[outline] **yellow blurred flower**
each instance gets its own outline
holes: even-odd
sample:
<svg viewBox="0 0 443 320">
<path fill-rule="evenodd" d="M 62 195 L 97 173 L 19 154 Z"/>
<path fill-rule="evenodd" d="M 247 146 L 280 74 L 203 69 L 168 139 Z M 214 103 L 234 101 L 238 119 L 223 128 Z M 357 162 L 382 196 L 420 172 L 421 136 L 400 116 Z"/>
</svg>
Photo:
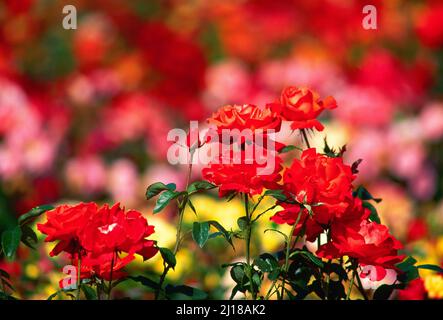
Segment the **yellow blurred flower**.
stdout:
<svg viewBox="0 0 443 320">
<path fill-rule="evenodd" d="M 39 269 L 35 264 L 27 264 L 25 268 L 25 275 L 31 279 L 36 279 L 38 278 L 40 274 L 40 270 Z"/>
<path fill-rule="evenodd" d="M 429 298 L 434 299 L 443 299 L 443 278 L 441 275 L 437 275 L 433 274 L 435 275 L 429 275 L 424 278 L 424 284 L 426 289 L 428 293 Z"/>
</svg>

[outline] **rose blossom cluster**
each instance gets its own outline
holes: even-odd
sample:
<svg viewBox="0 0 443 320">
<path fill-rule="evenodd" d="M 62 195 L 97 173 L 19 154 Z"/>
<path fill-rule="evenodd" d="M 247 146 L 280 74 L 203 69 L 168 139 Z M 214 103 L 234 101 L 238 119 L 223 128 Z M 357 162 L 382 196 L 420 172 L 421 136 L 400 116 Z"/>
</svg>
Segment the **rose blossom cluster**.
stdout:
<svg viewBox="0 0 443 320">
<path fill-rule="evenodd" d="M 298 129 L 315 128 L 320 131 L 324 128 L 316 118 L 326 109 L 332 109 L 336 107 L 335 101 L 331 96 L 322 101 L 317 93 L 307 88 L 288 87 L 283 90 L 279 101 L 266 104 L 263 108 L 251 104 L 239 105 L 228 105 L 217 110 L 207 122 L 214 127 L 216 132 L 220 135 L 228 129 L 232 136 L 231 145 L 236 143 L 240 150 L 232 152 L 230 148 L 227 154 L 221 152 L 218 156 L 232 159 L 238 157 L 242 160 L 238 164 L 218 159 L 202 170 L 202 174 L 205 179 L 219 186 L 221 196 L 234 192 L 246 193 L 251 196 L 259 194 L 265 189 L 275 189 L 279 187 L 278 183 L 281 179 L 282 160 L 277 153 L 285 146 L 280 143 L 272 140 L 272 144 L 267 142 L 274 138 L 273 134 L 280 131 L 282 121 L 290 121 L 292 129 Z M 259 169 L 265 167 L 263 160 L 270 161 L 274 164 L 272 172 L 261 174 Z M 249 137 L 240 134 L 248 129 L 253 135 Z M 249 148 L 253 149 L 257 152 L 248 152 Z"/>
<path fill-rule="evenodd" d="M 390 234 L 388 228 L 370 218 L 371 212 L 357 195 L 356 189 L 353 183 L 356 178 L 358 164 L 351 166 L 344 163 L 341 152 L 324 154 L 318 153 L 315 148 L 310 148 L 306 133 L 307 129 L 323 130 L 323 126 L 317 118 L 325 109 L 335 109 L 337 105 L 334 98 L 321 99 L 317 93 L 307 88 L 288 87 L 283 90 L 280 100 L 268 104 L 262 109 L 253 105 L 233 106 L 226 106 L 215 112 L 208 122 L 216 126 L 218 132 L 224 129 L 262 129 L 265 133 L 267 129 L 279 130 L 282 121 L 291 121 L 291 129 L 300 129 L 305 138 L 308 148 L 303 151 L 299 159 L 295 158 L 289 167 L 284 168 L 278 152 L 273 153 L 278 164 L 272 173 L 265 175 L 257 175 L 250 164 L 211 164 L 202 171 L 203 177 L 218 186 L 221 196 L 233 193 L 243 193 L 250 196 L 260 194 L 265 189 L 282 190 L 287 199 L 277 202 L 281 208 L 271 219 L 274 223 L 294 225 L 294 236 L 304 233 L 307 241 L 314 241 L 323 235 L 327 236 L 327 242 L 317 248 L 316 254 L 320 257 L 328 259 L 338 259 L 346 256 L 363 269 L 361 277 L 368 277 L 373 281 L 380 281 L 390 272 L 396 271 L 395 265 L 405 258 L 397 252 L 403 245 Z M 276 149 L 281 150 L 282 145 Z"/>
<path fill-rule="evenodd" d="M 124 275 L 122 269 L 135 258 L 136 253 L 146 260 L 154 256 L 158 251 L 154 241 L 145 239 L 154 233 L 154 227 L 150 225 L 140 212 L 133 210 L 126 211 L 117 203 L 111 207 L 106 204 L 100 207 L 94 203 L 82 203 L 75 205 L 62 205 L 47 213 L 47 222 L 37 225 L 38 230 L 47 235 L 45 242 L 59 241 L 49 254 L 55 256 L 62 252 L 67 253 L 72 260 L 72 264 L 76 266 L 80 263 L 81 279 L 90 279 L 96 277 L 107 280 L 118 279 Z"/>
</svg>

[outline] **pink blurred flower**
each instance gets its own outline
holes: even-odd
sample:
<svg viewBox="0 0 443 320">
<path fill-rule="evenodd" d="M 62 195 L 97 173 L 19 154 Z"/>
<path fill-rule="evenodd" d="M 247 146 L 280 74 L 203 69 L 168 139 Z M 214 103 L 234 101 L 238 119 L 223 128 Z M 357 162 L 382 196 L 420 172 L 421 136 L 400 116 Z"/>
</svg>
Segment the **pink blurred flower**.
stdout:
<svg viewBox="0 0 443 320">
<path fill-rule="evenodd" d="M 443 137 L 443 103 L 432 103 L 425 106 L 424 109 L 420 115 L 418 120 L 420 124 L 422 133 L 425 139 L 433 140 L 437 140 Z"/>
<path fill-rule="evenodd" d="M 408 184 L 409 188 L 414 196 L 420 200 L 428 200 L 432 198 L 435 192 L 436 184 L 436 175 L 435 170 L 428 166 L 423 168 L 414 176 L 409 179 Z"/>
<path fill-rule="evenodd" d="M 66 165 L 65 172 L 65 176 L 68 186 L 76 191 L 86 195 L 102 191 L 104 189 L 106 182 L 106 171 L 104 163 L 100 157 L 93 155 L 84 156 L 70 159 Z"/>
<path fill-rule="evenodd" d="M 296 84 L 310 87 L 318 91 L 320 94 L 328 92 L 335 92 L 341 88 L 344 84 L 344 79 L 337 66 L 330 62 L 325 60 L 317 61 L 308 59 L 294 58 L 284 60 L 276 60 L 264 63 L 257 73 L 258 82 L 264 86 L 276 92 L 280 92 L 283 87 Z"/>
<path fill-rule="evenodd" d="M 251 87 L 251 79 L 245 65 L 238 61 L 234 60 L 227 60 L 209 67 L 206 72 L 206 91 L 204 97 L 205 103 L 209 110 L 214 110 L 223 105 L 230 104 L 241 104 L 246 103 Z"/>
<path fill-rule="evenodd" d="M 376 178 L 384 165 L 384 158 L 386 153 L 385 140 L 385 136 L 382 131 L 373 129 L 368 129 L 364 130 L 359 130 L 353 135 L 349 145 L 348 151 L 344 155 L 351 163 L 359 159 L 363 159 L 358 168 L 359 172 L 357 180 L 361 181 L 365 181 Z"/>
<path fill-rule="evenodd" d="M 376 89 L 363 86 L 349 86 L 335 94 L 335 96 L 339 108 L 333 112 L 339 119 L 351 125 L 357 126 L 359 128 L 362 126 L 370 126 L 374 127 L 387 125 L 391 121 L 394 110 L 394 105 L 383 93 Z"/>
<path fill-rule="evenodd" d="M 113 163 L 109 169 L 107 182 L 107 186 L 108 190 L 111 194 L 114 200 L 120 202 L 124 205 L 130 207 L 134 205 L 137 198 L 139 192 L 138 175 L 137 169 L 134 163 L 129 160 L 125 159 L 119 159 Z"/>
</svg>

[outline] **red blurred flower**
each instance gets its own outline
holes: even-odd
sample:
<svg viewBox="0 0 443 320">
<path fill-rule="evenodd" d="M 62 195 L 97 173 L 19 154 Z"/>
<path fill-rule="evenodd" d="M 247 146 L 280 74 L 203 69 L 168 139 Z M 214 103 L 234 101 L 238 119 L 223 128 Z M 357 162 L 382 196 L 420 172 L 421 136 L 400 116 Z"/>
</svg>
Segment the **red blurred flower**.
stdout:
<svg viewBox="0 0 443 320">
<path fill-rule="evenodd" d="M 416 31 L 421 42 L 428 47 L 435 48 L 439 47 L 443 45 L 443 5 L 440 3 L 436 3 L 435 5 L 431 5 L 422 12 L 418 18 L 416 26 Z"/>
<path fill-rule="evenodd" d="M 407 234 L 407 241 L 410 242 L 418 240 L 424 238 L 428 235 L 429 230 L 427 225 L 425 221 L 421 219 L 417 218 L 412 221 L 409 226 Z"/>
<path fill-rule="evenodd" d="M 82 245 L 80 242 L 80 233 L 84 227 L 88 224 L 89 219 L 96 213 L 98 208 L 95 203 L 81 203 L 75 206 L 63 205 L 58 207 L 51 211 L 47 212 L 47 222 L 43 224 L 37 224 L 38 230 L 47 235 L 45 242 L 60 240 L 50 253 L 50 256 L 57 256 L 62 250 L 72 255 L 79 254 L 83 249 Z"/>
<path fill-rule="evenodd" d="M 398 291 L 398 299 L 401 300 L 422 300 L 426 299 L 427 292 L 426 291 L 423 280 L 421 278 L 417 278 L 419 279 L 412 280 L 405 289 L 401 290 Z"/>
<path fill-rule="evenodd" d="M 316 118 L 326 109 L 333 109 L 337 107 L 337 103 L 333 97 L 329 96 L 322 100 L 320 98 L 318 93 L 307 88 L 302 87 L 300 88 L 294 86 L 290 86 L 285 88 L 282 92 L 280 100 L 280 104 L 271 104 L 279 109 L 283 119 L 292 122 L 291 127 L 293 129 L 299 129 L 314 128 L 321 132 L 324 127 Z"/>
<path fill-rule="evenodd" d="M 362 220 L 359 225 L 338 223 L 331 226 L 331 241 L 321 247 L 317 252 L 318 256 L 330 259 L 347 256 L 357 259 L 360 264 L 378 266 L 386 268 L 394 268 L 395 265 L 403 260 L 404 256 L 398 254 L 398 250 L 403 248 L 402 244 L 390 234 L 387 227 L 374 222 L 370 222 L 366 220 Z"/>
</svg>

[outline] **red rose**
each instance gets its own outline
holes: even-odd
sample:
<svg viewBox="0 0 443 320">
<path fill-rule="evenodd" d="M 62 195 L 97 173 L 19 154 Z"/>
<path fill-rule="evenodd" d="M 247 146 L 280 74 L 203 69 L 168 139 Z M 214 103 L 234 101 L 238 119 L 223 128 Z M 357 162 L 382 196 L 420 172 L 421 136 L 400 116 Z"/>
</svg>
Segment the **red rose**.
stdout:
<svg viewBox="0 0 443 320">
<path fill-rule="evenodd" d="M 126 212 L 117 204 L 110 208 L 107 204 L 100 208 L 94 203 L 82 203 L 74 206 L 62 205 L 47 213 L 47 223 L 37 225 L 38 229 L 43 233 L 49 236 L 44 240 L 48 242 L 60 240 L 50 254 L 51 256 L 58 255 L 62 250 L 72 255 L 75 259 L 80 252 L 82 259 L 86 256 L 93 258 L 99 257 L 105 254 L 123 251 L 131 255 L 136 253 L 141 255 L 144 259 L 148 259 L 157 253 L 157 248 L 153 247 L 155 242 L 145 239 L 154 232 L 154 227 L 149 225 L 146 220 L 139 212 L 132 210 Z"/>
<path fill-rule="evenodd" d="M 117 280 L 122 278 L 127 275 L 122 269 L 134 259 L 134 255 L 128 255 L 123 258 L 121 258 L 117 255 L 113 253 L 107 253 L 101 255 L 97 257 L 93 257 L 89 254 L 81 258 L 80 275 L 80 279 L 91 279 L 95 277 L 109 281 L 111 278 L 111 265 L 112 267 L 112 280 Z M 61 279 L 59 283 L 60 288 L 65 289 L 65 286 L 69 286 L 73 285 L 72 281 L 68 281 L 65 285 L 65 279 Z M 78 259 L 73 259 L 72 263 L 77 271 Z M 77 272 L 76 270 L 74 276 L 77 277 Z"/>
<path fill-rule="evenodd" d="M 281 180 L 280 172 L 282 168 L 281 164 L 282 160 L 273 152 L 262 148 L 265 159 L 257 159 L 255 154 L 252 159 L 246 160 L 246 153 L 242 151 L 237 153 L 241 163 L 234 163 L 234 159 L 228 156 L 227 163 L 223 163 L 223 156 L 220 156 L 217 162 L 213 162 L 206 168 L 202 169 L 202 174 L 203 178 L 219 187 L 220 198 L 231 192 L 235 192 L 246 193 L 250 195 L 260 194 L 264 188 L 272 189 L 278 187 L 277 183 Z M 272 157 L 273 167 L 269 162 L 262 164 L 263 162 L 257 160 L 266 160 L 267 156 Z M 270 165 L 268 169 L 265 169 L 268 164 Z M 257 145 L 255 148 L 259 148 Z"/>
<path fill-rule="evenodd" d="M 92 256 L 96 256 L 111 252 L 118 252 L 123 251 L 132 254 L 136 253 L 141 255 L 145 259 L 151 258 L 157 251 L 153 241 L 146 240 L 147 237 L 154 233 L 154 227 L 149 225 L 144 217 L 139 212 L 132 210 L 125 212 L 118 203 L 111 207 L 105 205 L 99 209 L 82 231 L 80 235 L 80 239 L 83 246 L 86 250 L 92 253 Z"/>
<path fill-rule="evenodd" d="M 403 248 L 402 244 L 390 234 L 386 226 L 373 222 L 362 220 L 359 225 L 338 223 L 331 226 L 331 241 L 324 245 L 317 251 L 317 255 L 329 259 L 338 258 L 344 256 L 348 256 L 357 259 L 360 264 L 377 266 L 395 269 L 395 265 L 403 260 L 404 256 L 398 255 L 398 250 Z"/>
<path fill-rule="evenodd" d="M 339 219 L 343 217 L 353 217 L 363 215 L 363 212 L 356 214 L 354 209 L 363 210 L 358 208 L 359 204 L 354 204 L 354 200 L 352 196 L 352 182 L 355 178 L 350 166 L 344 164 L 341 157 L 332 158 L 321 154 L 317 154 L 315 148 L 304 150 L 299 160 L 295 159 L 290 168 L 286 169 L 283 175 L 284 190 L 299 203 L 306 203 L 312 205 L 313 217 L 315 223 L 307 222 L 307 227 L 306 232 L 309 238 L 315 237 L 335 219 Z M 271 218 L 275 223 L 294 223 L 299 211 L 299 206 L 290 204 L 281 204 L 284 209 Z M 301 226 L 308 217 L 307 212 L 304 212 L 300 221 Z"/>
<path fill-rule="evenodd" d="M 322 100 L 319 97 L 318 93 L 307 88 L 300 88 L 293 86 L 285 88 L 282 92 L 280 100 L 280 105 L 279 107 L 282 118 L 288 121 L 292 121 L 291 128 L 294 129 L 316 128 L 318 131 L 322 131 L 324 127 L 316 118 L 326 109 L 333 109 L 337 107 L 335 99 L 329 96 Z M 278 104 L 273 104 L 274 106 L 278 106 Z"/>
<path fill-rule="evenodd" d="M 363 207 L 361 199 L 348 196 L 338 207 L 345 209 L 343 210 L 334 210 L 333 208 L 323 205 L 312 207 L 314 214 L 311 219 L 307 210 L 303 211 L 298 224 L 294 231 L 294 234 L 298 234 L 304 225 L 306 236 L 308 241 L 313 241 L 329 226 L 334 223 L 359 224 L 361 220 L 367 219 L 371 213 L 367 208 Z M 282 224 L 286 223 L 292 225 L 295 223 L 299 213 L 300 207 L 297 205 L 285 203 L 279 203 L 284 209 L 276 213 L 271 219 L 274 223 Z"/>
<path fill-rule="evenodd" d="M 253 132 L 258 129 L 262 129 L 264 134 L 271 129 L 279 132 L 281 125 L 281 119 L 277 112 L 268 107 L 261 109 L 253 104 L 246 104 L 244 105 L 228 105 L 223 107 L 216 111 L 208 121 L 211 124 L 215 125 L 219 134 L 221 134 L 223 129 L 228 129 L 230 130 L 237 129 L 241 131 L 245 129 L 249 129 Z"/>
<path fill-rule="evenodd" d="M 60 240 L 59 242 L 50 253 L 50 256 L 57 256 L 62 250 L 72 255 L 74 254 L 78 254 L 83 248 L 79 240 L 79 235 L 83 228 L 87 225 L 90 218 L 96 213 L 98 208 L 95 203 L 81 203 L 75 206 L 63 205 L 58 207 L 51 211 L 47 212 L 47 222 L 43 224 L 37 224 L 38 230 L 47 235 L 46 242 L 50 242 Z"/>
</svg>

